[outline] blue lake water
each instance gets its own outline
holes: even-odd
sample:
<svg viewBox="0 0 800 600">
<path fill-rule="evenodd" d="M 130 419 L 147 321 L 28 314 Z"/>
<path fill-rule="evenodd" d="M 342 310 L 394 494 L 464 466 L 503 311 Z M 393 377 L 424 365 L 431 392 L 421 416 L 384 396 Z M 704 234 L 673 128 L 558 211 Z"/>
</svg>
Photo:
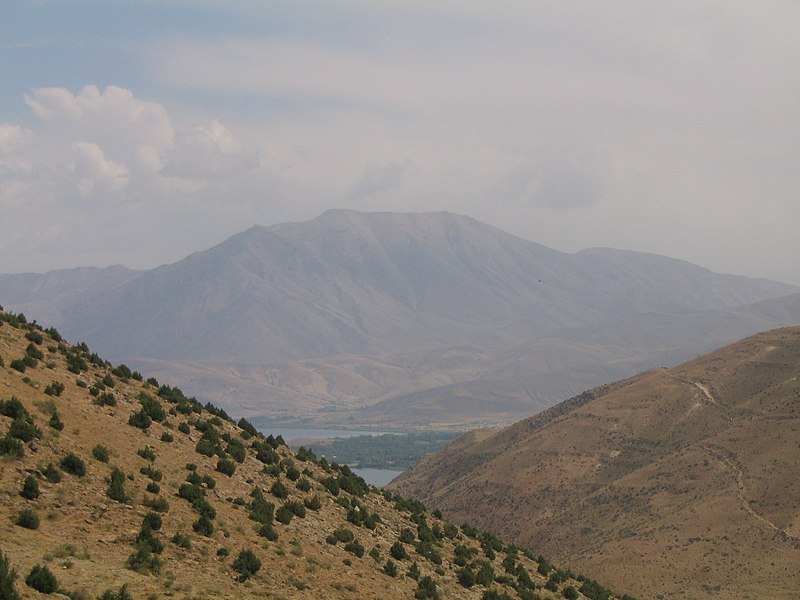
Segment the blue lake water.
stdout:
<svg viewBox="0 0 800 600">
<path fill-rule="evenodd" d="M 380 431 L 324 429 L 307 429 L 261 426 L 254 419 L 254 424 L 261 433 L 276 436 L 281 435 L 290 447 L 296 449 L 300 445 L 292 442 L 295 440 L 311 439 L 316 440 L 343 438 L 368 435 L 373 436 L 383 435 L 392 432 Z M 384 486 L 404 471 L 367 468 L 363 469 L 353 468 L 353 472 L 361 477 L 369 484 L 378 487 Z"/>
</svg>

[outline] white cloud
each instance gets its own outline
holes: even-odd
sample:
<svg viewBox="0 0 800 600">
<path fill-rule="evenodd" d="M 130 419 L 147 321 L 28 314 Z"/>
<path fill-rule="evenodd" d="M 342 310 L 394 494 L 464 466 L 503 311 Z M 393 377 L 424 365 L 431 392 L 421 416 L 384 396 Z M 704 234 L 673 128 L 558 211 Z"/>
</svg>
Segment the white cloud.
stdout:
<svg viewBox="0 0 800 600">
<path fill-rule="evenodd" d="M 120 251 L 118 261 L 130 264 L 173 259 L 253 224 L 310 218 L 332 206 L 382 210 L 449 210 L 466 213 L 530 239 L 567 251 L 593 245 L 611 245 L 675 255 L 716 269 L 797 280 L 796 270 L 779 265 L 774 249 L 784 247 L 783 257 L 800 253 L 792 226 L 799 222 L 800 92 L 798 73 L 800 10 L 792 3 L 757 4 L 741 1 L 576 3 L 503 1 L 493 3 L 369 2 L 345 0 L 334 7 L 289 3 L 278 12 L 258 1 L 225 8 L 247 27 L 166 28 L 166 35 L 130 52 L 143 88 L 164 103 L 147 101 L 123 87 L 32 90 L 24 100 L 41 121 L 27 130 L 13 123 L 0 127 L 0 203 L 23 204 L 31 218 L 72 220 L 52 207 L 104 205 L 95 201 L 113 193 L 118 208 L 85 217 L 110 229 L 118 246 L 128 243 L 133 261 Z M 72 150 L 75 143 L 95 144 L 94 162 Z M 150 224 L 146 236 L 164 235 L 142 248 L 135 243 Z M 115 217 L 132 228 L 126 232 L 111 223 Z"/>
<path fill-rule="evenodd" d="M 130 170 L 123 164 L 116 163 L 107 158 L 101 148 L 97 144 L 89 142 L 76 142 L 71 145 L 75 159 L 74 172 L 79 179 L 77 185 L 82 195 L 86 196 L 93 195 L 98 191 L 105 191 L 118 192 L 124 189 L 130 180 Z"/>
</svg>

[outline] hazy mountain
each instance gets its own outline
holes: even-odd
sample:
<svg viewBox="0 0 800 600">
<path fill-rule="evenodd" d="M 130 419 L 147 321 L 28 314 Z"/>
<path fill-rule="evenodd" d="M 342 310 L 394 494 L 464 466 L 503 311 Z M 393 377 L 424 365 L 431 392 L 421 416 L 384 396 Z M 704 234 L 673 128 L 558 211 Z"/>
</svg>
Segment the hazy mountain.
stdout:
<svg viewBox="0 0 800 600">
<path fill-rule="evenodd" d="M 351 418 L 345 413 L 400 396 L 407 398 L 428 394 L 434 404 L 447 395 L 447 386 L 473 381 L 485 390 L 487 382 L 522 378 L 509 405 L 485 406 L 491 418 L 505 420 L 538 409 L 589 385 L 626 375 L 663 358 L 682 359 L 696 353 L 696 338 L 728 341 L 759 328 L 728 332 L 728 325 L 690 326 L 677 313 L 724 310 L 789 294 L 797 289 L 781 283 L 717 274 L 692 264 L 655 255 L 604 249 L 565 254 L 516 237 L 466 217 L 445 213 L 412 214 L 368 213 L 336 210 L 308 222 L 251 228 L 208 250 L 142 273 L 119 268 L 67 271 L 38 275 L 0 276 L 0 303 L 56 325 L 64 334 L 83 339 L 100 352 L 151 372 L 171 376 L 191 392 L 250 412 L 314 414 L 325 407 L 327 419 Z M 625 345 L 613 346 L 604 336 L 638 336 L 635 354 Z M 457 401 L 439 410 L 451 422 L 461 422 Z M 653 314 L 657 323 L 673 320 L 688 338 L 676 334 L 676 326 L 651 326 Z M 647 336 L 637 334 L 634 320 L 646 324 Z M 481 416 L 469 408 L 470 420 Z"/>
<path fill-rule="evenodd" d="M 643 597 L 793 598 L 800 587 L 800 513 L 796 504 L 800 483 L 795 475 L 800 461 L 800 326 L 759 334 L 671 369 L 653 369 L 630 379 L 587 392 L 504 429 L 474 431 L 424 459 L 389 486 L 440 509 L 452 519 L 470 521 L 524 545 L 535 541 L 546 552 L 591 575 L 603 574 L 610 582 Z"/>
</svg>

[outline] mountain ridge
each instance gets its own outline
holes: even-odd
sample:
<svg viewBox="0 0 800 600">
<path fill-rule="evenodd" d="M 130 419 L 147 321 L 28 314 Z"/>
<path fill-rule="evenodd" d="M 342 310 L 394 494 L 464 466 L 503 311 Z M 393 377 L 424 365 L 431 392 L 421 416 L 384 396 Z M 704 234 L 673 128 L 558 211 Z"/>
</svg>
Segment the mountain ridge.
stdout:
<svg viewBox="0 0 800 600">
<path fill-rule="evenodd" d="M 309 222 L 252 227 L 208 249 L 145 272 L 119 272 L 87 293 L 77 280 L 69 291 L 70 302 L 37 291 L 35 276 L 24 281 L 0 274 L 0 300 L 11 308 L 52 322 L 69 336 L 80 337 L 115 360 L 142 364 L 160 361 L 164 374 L 211 401 L 239 395 L 241 406 L 261 404 L 263 413 L 286 414 L 295 398 L 310 411 L 327 403 L 344 411 L 363 408 L 363 399 L 376 402 L 429 391 L 429 398 L 446 398 L 448 385 L 472 381 L 503 368 L 505 357 L 535 340 L 552 356 L 581 355 L 576 371 L 587 375 L 570 383 L 563 373 L 540 384 L 530 378 L 523 383 L 537 400 L 524 407 L 524 394 L 486 417 L 508 421 L 510 412 L 519 416 L 614 375 L 631 375 L 637 367 L 656 365 L 660 357 L 640 348 L 640 357 L 580 340 L 564 340 L 569 333 L 617 321 L 619 327 L 636 315 L 734 309 L 744 304 L 797 291 L 790 285 L 716 274 L 681 260 L 625 251 L 592 250 L 570 255 L 524 240 L 468 217 L 448 213 L 365 213 L 334 209 Z M 328 400 L 294 377 L 309 360 L 326 362 Z M 382 361 L 381 372 L 392 376 L 367 381 L 352 372 L 366 359 Z M 649 346 L 674 346 L 690 356 L 698 342 L 682 344 L 663 328 Z M 476 347 L 476 353 L 438 362 L 449 348 Z M 261 365 L 264 375 L 236 377 L 227 365 L 237 365 L 234 370 L 254 372 L 248 365 Z M 420 366 L 429 360 L 442 377 L 433 381 Z M 335 391 L 350 377 L 353 393 Z M 208 368 L 200 387 L 197 365 Z M 263 384 L 264 380 L 282 381 L 285 387 Z M 294 416 L 314 418 L 305 408 Z M 722 326 L 707 335 L 718 340 Z M 772 320 L 767 326 L 788 323 Z M 347 357 L 359 357 L 346 366 Z"/>
</svg>

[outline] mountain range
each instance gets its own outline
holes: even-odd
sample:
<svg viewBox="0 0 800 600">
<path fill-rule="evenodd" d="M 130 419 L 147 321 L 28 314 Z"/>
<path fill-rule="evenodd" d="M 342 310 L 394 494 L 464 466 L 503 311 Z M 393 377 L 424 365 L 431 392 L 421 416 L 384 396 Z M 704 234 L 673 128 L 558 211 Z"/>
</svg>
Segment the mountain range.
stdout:
<svg viewBox="0 0 800 600">
<path fill-rule="evenodd" d="M 589 387 L 659 365 L 670 365 L 757 331 L 800 321 L 800 296 L 796 287 L 772 281 L 717 274 L 686 262 L 655 255 L 610 249 L 589 249 L 571 255 L 530 242 L 464 216 L 445 213 L 403 214 L 332 210 L 311 221 L 252 228 L 178 262 L 139 272 L 121 267 L 71 269 L 41 274 L 0 275 L 0 303 L 49 324 L 117 361 L 176 383 L 204 400 L 211 400 L 237 413 L 332 425 L 461 427 L 514 421 Z"/>
<path fill-rule="evenodd" d="M 567 565 L 645 598 L 795 598 L 800 588 L 800 482 L 796 476 L 800 461 L 800 326 L 763 332 L 670 369 L 653 369 L 626 380 L 592 389 L 506 428 L 474 430 L 419 462 L 389 485 L 391 490 L 419 499 L 456 520 L 466 519 L 522 545 L 532 543 Z"/>
</svg>

